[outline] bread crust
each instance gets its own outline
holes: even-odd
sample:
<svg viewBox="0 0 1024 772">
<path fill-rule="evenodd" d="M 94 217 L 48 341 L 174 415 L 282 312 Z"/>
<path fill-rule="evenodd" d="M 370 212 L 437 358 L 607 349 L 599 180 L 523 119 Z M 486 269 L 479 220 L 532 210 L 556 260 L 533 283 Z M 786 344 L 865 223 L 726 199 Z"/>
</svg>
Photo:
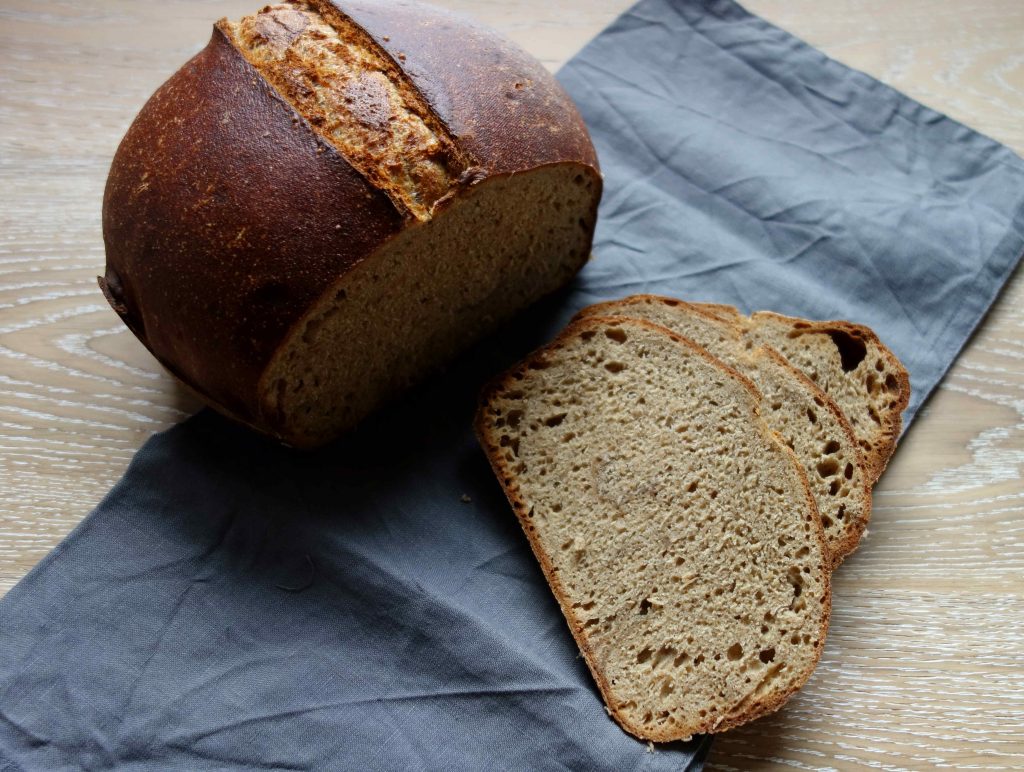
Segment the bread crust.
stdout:
<svg viewBox="0 0 1024 772">
<path fill-rule="evenodd" d="M 584 122 L 564 89 L 536 59 L 491 29 L 468 18 L 436 7 L 409 1 L 359 0 L 332 2 L 317 0 L 313 3 L 321 8 L 329 4 L 358 25 L 395 61 L 451 133 L 459 147 L 485 176 L 515 173 L 532 167 L 569 160 L 598 169 L 597 157 Z M 430 28 L 458 31 L 457 48 L 451 35 L 424 33 Z"/>
<path fill-rule="evenodd" d="M 209 44 L 155 93 L 130 127 L 113 160 L 104 196 L 102 225 L 108 265 L 99 283 L 108 302 L 153 355 L 212 407 L 238 421 L 280 438 L 289 434 L 277 415 L 261 410 L 261 378 L 288 337 L 329 288 L 416 220 L 397 208 L 386 193 L 370 184 L 274 90 L 233 44 L 226 20 L 216 23 Z M 442 210 L 489 180 L 550 165 L 568 165 L 594 180 L 593 223 L 602 185 L 595 153 L 576 108 L 551 75 L 513 44 L 454 14 L 411 3 L 364 2 L 336 9 L 364 27 L 417 87 L 475 164 L 437 208 Z M 452 40 L 465 38 L 467 45 L 454 51 Z M 531 88 L 514 89 L 514 83 L 527 80 Z"/>
<path fill-rule="evenodd" d="M 745 705 L 739 713 L 705 721 L 685 732 L 653 729 L 636 724 L 616 705 L 611 687 L 599 666 L 597 659 L 555 568 L 539 541 L 528 515 L 528 507 L 497 441 L 488 434 L 486 423 L 486 408 L 493 394 L 511 385 L 516 375 L 528 369 L 531 362 L 542 360 L 547 353 L 556 350 L 567 340 L 578 333 L 610 323 L 655 330 L 720 368 L 741 383 L 754 399 L 754 412 L 759 417 L 760 393 L 751 381 L 692 341 L 665 328 L 645 320 L 612 316 L 588 316 L 573 321 L 552 341 L 485 385 L 481 392 L 474 427 L 478 440 L 514 511 L 600 692 L 609 713 L 622 728 L 639 739 L 660 742 L 689 739 L 693 734 L 718 733 L 778 710 L 810 676 L 820 659 L 828 629 L 831 609 L 831 584 L 827 561 L 828 552 L 816 506 L 808 481 L 794 453 L 762 420 L 757 423 L 764 435 L 787 455 L 802 484 L 807 509 L 811 514 L 810 520 L 822 557 L 823 615 L 812 662 L 798 678 L 796 686 Z"/>
</svg>

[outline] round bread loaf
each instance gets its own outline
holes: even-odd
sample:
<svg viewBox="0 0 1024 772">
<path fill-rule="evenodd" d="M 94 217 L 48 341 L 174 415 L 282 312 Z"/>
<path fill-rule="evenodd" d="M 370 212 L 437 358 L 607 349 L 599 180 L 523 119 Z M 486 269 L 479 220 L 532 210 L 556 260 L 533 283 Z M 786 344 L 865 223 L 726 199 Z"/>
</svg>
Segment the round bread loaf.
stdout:
<svg viewBox="0 0 1024 772">
<path fill-rule="evenodd" d="M 313 447 L 339 435 L 501 322 L 569 281 L 589 255 L 602 184 L 595 152 L 575 105 L 540 63 L 499 35 L 459 16 L 420 4 L 366 0 L 339 5 L 323 0 L 296 0 L 269 6 L 236 22 L 218 21 L 209 44 L 156 92 L 130 127 L 115 156 L 104 196 L 103 225 L 107 264 L 100 288 L 126 324 L 162 364 L 218 411 L 295 446 Z"/>
</svg>

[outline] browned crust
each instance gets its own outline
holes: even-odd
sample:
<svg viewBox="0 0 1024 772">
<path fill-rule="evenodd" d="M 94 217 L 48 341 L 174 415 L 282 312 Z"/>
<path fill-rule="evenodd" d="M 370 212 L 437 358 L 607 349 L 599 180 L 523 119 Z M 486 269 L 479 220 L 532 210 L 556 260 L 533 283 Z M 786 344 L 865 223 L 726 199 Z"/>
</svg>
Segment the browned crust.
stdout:
<svg viewBox="0 0 1024 772">
<path fill-rule="evenodd" d="M 724 304 L 704 302 L 691 302 L 690 305 L 702 311 L 708 315 L 724 322 L 738 322 L 743 319 L 743 315 L 735 306 Z"/>
<path fill-rule="evenodd" d="M 808 394 L 832 414 L 840 426 L 848 445 L 855 452 L 855 460 L 864 483 L 860 491 L 861 516 L 855 519 L 848 520 L 841 539 L 826 542 L 830 565 L 833 570 L 850 554 L 857 548 L 869 521 L 872 505 L 871 486 L 874 480 L 870 469 L 866 467 L 859 443 L 846 415 L 831 397 L 780 353 L 770 346 L 762 345 L 752 354 L 766 356 L 785 369 L 793 379 L 801 385 Z M 734 307 L 715 304 L 692 303 L 674 298 L 650 294 L 639 294 L 590 306 L 577 313 L 574 319 L 588 318 L 596 316 L 615 316 L 616 312 L 626 306 L 656 303 L 684 309 L 688 312 L 720 325 L 734 326 L 732 318 L 739 315 Z M 724 314 L 720 316 L 713 312 L 717 309 L 725 309 Z"/>
<path fill-rule="evenodd" d="M 216 27 L 208 45 L 156 92 L 129 129 L 114 158 L 104 195 L 103 228 L 107 259 L 105 283 L 115 309 L 156 358 L 216 408 L 251 423 L 265 424 L 257 409 L 256 380 L 296 318 L 319 297 L 325 286 L 373 251 L 401 228 L 402 218 L 385 196 L 374 189 L 289 109 Z"/>
<path fill-rule="evenodd" d="M 241 423 L 294 444 L 312 444 L 261 410 L 260 379 L 283 343 L 326 290 L 411 223 L 385 194 L 370 184 L 273 89 L 231 43 L 224 22 L 216 24 L 209 44 L 156 92 L 139 113 L 115 154 L 104 196 L 103 231 L 108 265 L 99 285 L 113 308 L 155 358 L 215 409 Z M 569 165 L 597 181 L 592 213 L 596 216 L 601 180 L 593 147 L 575 107 L 545 68 L 508 41 L 458 16 L 422 5 L 360 2 L 336 11 L 352 19 L 405 74 L 478 168 L 459 180 L 455 191 L 436 205 L 440 210 L 485 180 L 551 165 Z M 473 71 L 456 71 L 440 54 L 444 51 Z M 514 89 L 519 76 L 530 78 L 530 89 Z M 481 100 L 490 107 L 474 118 Z M 502 125 L 490 128 L 480 123 L 489 119 Z"/>
<path fill-rule="evenodd" d="M 492 29 L 464 16 L 418 2 L 382 0 L 329 0 L 337 10 L 365 31 L 403 70 L 440 120 L 446 125 L 460 147 L 486 175 L 513 173 L 540 165 L 571 159 L 597 169 L 599 164 L 586 127 L 570 97 L 538 60 Z M 317 6 L 327 6 L 326 0 L 316 0 Z"/>
<path fill-rule="evenodd" d="M 410 115 L 422 122 L 437 143 L 435 158 L 444 163 L 446 184 L 440 191 L 428 185 L 409 196 L 393 177 L 394 167 L 401 168 L 402 153 L 416 154 L 416 146 L 402 148 L 384 161 L 366 146 L 374 141 L 352 141 L 339 143 L 328 129 L 331 111 L 322 105 L 311 84 L 330 92 L 331 72 L 320 70 L 318 62 L 303 59 L 291 50 L 279 61 L 259 55 L 252 47 L 254 40 L 265 40 L 261 32 L 246 34 L 244 25 L 221 20 L 218 25 L 239 51 L 260 73 L 283 99 L 304 118 L 325 143 L 333 147 L 374 187 L 382 191 L 404 216 L 424 220 L 430 218 L 434 202 L 455 193 L 458 187 L 469 184 L 469 178 L 463 175 L 472 165 L 472 160 L 456 145 L 447 128 L 415 88 L 399 64 L 369 35 L 332 4 L 323 0 L 307 0 L 310 6 L 302 6 L 298 13 L 316 15 L 344 41 L 361 49 L 372 59 L 371 71 L 378 70 L 396 89 Z M 344 113 L 353 117 L 354 126 L 376 126 L 381 123 L 379 93 L 364 88 L 346 90 Z M 268 6 L 248 18 L 255 25 L 263 14 L 275 14 L 281 6 Z"/>
<path fill-rule="evenodd" d="M 834 331 L 843 333 L 862 340 L 870 351 L 876 351 L 885 361 L 890 373 L 897 379 L 897 392 L 894 406 L 882 413 L 880 431 L 871 443 L 871 451 L 866 454 L 865 462 L 872 485 L 880 478 L 894 452 L 902 431 L 902 414 L 909 403 L 911 392 L 909 374 L 897 356 L 882 342 L 874 331 L 866 326 L 842 320 L 815 321 L 791 317 L 768 311 L 762 311 L 751 315 L 750 320 L 753 325 L 760 318 L 772 318 L 788 324 L 804 333 L 827 334 Z"/>
<path fill-rule="evenodd" d="M 831 586 L 828 566 L 823 562 L 821 575 L 824 592 L 822 600 L 823 618 L 812 663 L 799 678 L 796 685 L 780 694 L 770 695 L 745 707 L 742 713 L 723 719 L 714 719 L 684 730 L 654 730 L 631 723 L 616 704 L 611 687 L 601 670 L 580 621 L 576 616 L 556 570 L 536 536 L 534 527 L 528 516 L 528 505 L 522 496 L 514 474 L 508 466 L 499 446 L 488 433 L 487 406 L 496 392 L 512 385 L 516 375 L 527 371 L 530 363 L 541 360 L 579 332 L 609 324 L 631 326 L 654 330 L 671 338 L 692 353 L 702 357 L 741 383 L 754 399 L 752 406 L 755 416 L 759 417 L 760 393 L 751 381 L 690 340 L 652 322 L 632 318 L 595 316 L 574 320 L 552 341 L 492 380 L 481 391 L 474 427 L 479 442 L 527 538 L 532 550 L 555 597 L 611 715 L 624 730 L 640 739 L 661 742 L 687 739 L 694 734 L 721 732 L 777 710 L 807 681 L 820 659 L 828 629 L 831 606 Z M 761 420 L 757 423 L 766 436 L 787 454 L 802 483 L 809 522 L 813 524 L 823 561 L 828 553 L 814 499 L 807 479 L 795 455 Z"/>
</svg>

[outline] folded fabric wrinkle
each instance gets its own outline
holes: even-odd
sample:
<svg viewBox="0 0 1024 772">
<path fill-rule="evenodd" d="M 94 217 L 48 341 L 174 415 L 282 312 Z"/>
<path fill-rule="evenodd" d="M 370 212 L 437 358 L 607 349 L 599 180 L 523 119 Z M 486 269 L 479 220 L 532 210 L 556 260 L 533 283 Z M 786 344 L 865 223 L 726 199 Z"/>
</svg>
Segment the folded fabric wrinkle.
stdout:
<svg viewBox="0 0 1024 772">
<path fill-rule="evenodd" d="M 251 769 L 700 769 L 710 739 L 649 748 L 624 734 L 607 715 L 522 534 L 471 433 L 476 391 L 485 379 L 555 334 L 577 310 L 591 303 L 643 291 L 815 318 L 844 318 L 872 326 L 911 371 L 914 393 L 907 424 L 945 372 L 1024 253 L 1024 163 L 1008 149 L 836 62 L 727 0 L 642 0 L 583 49 L 558 75 L 589 124 L 607 180 L 593 258 L 567 290 L 542 303 L 353 435 L 320 453 L 298 453 L 269 443 L 205 411 L 147 442 L 113 490 L 67 539 L 0 602 L 0 768 Z"/>
</svg>

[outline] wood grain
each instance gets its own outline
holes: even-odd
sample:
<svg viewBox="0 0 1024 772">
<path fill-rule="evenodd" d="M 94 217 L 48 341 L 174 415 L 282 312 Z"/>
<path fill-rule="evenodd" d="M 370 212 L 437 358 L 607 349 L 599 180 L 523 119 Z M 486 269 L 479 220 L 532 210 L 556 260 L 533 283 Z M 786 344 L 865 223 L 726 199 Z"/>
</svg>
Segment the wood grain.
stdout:
<svg viewBox="0 0 1024 772">
<path fill-rule="evenodd" d="M 1024 388 L 1024 283 L 1019 272 L 906 438 L 876 494 L 875 515 L 866 544 L 836 575 L 834 618 L 824 658 L 809 686 L 777 715 L 724 735 L 716 743 L 710 767 L 723 770 L 787 767 L 806 769 L 1024 768 Z M 0 267 L 0 592 L 10 588 L 102 498 L 146 437 L 186 417 L 197 408 L 120 324 L 95 289 L 104 256 L 99 226 L 100 199 L 110 157 L 132 117 L 153 90 L 207 40 L 212 18 L 252 11 L 253 2 L 101 0 L 4 0 L 0 7 Z M 1017 0 L 750 0 L 747 7 L 840 58 L 1024 153 L 1024 5 Z M 553 2 L 446 0 L 442 4 L 474 15 L 511 36 L 555 69 L 629 4 L 626 0 Z"/>
</svg>

